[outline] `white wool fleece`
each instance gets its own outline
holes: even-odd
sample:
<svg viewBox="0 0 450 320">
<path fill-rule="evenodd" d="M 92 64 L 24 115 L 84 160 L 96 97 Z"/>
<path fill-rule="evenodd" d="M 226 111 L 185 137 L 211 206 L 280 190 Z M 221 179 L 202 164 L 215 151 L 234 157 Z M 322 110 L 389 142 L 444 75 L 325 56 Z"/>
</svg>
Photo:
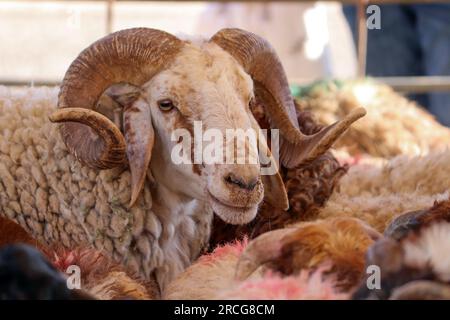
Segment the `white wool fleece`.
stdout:
<svg viewBox="0 0 450 320">
<path fill-rule="evenodd" d="M 109 170 L 97 171 L 82 165 L 69 153 L 60 137 L 58 126 L 49 122 L 48 117 L 56 108 L 58 88 L 28 88 L 14 91 L 0 86 L 0 214 L 17 222 L 38 239 L 47 244 L 60 244 L 69 248 L 85 244 L 91 245 L 98 249 L 103 250 L 117 261 L 126 265 L 146 278 L 152 277 L 152 271 L 159 270 L 168 277 L 160 281 L 165 282 L 188 266 L 198 255 L 208 239 L 211 216 L 196 214 L 204 210 L 196 210 L 193 214 L 176 217 L 159 216 L 152 209 L 151 183 L 146 182 L 141 195 L 135 205 L 129 210 L 128 205 L 130 198 L 130 174 L 128 168 L 117 168 Z"/>
</svg>

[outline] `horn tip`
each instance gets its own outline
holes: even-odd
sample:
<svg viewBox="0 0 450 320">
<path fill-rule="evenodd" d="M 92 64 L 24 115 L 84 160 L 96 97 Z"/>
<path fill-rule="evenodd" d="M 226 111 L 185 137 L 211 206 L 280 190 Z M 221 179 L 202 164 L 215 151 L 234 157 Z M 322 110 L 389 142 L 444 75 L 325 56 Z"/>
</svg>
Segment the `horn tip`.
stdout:
<svg viewBox="0 0 450 320">
<path fill-rule="evenodd" d="M 365 116 L 367 113 L 366 109 L 362 107 L 359 107 L 355 109 L 349 114 L 352 116 L 356 118 L 357 119 Z"/>
<path fill-rule="evenodd" d="M 131 199 L 128 206 L 129 209 L 133 207 L 137 200 L 139 194 L 136 195 L 133 191 L 133 193 Z"/>
<path fill-rule="evenodd" d="M 129 205 L 129 209 L 130 208 L 135 205 L 140 195 L 142 189 L 142 185 L 137 185 L 133 183 L 132 187 L 131 198 Z"/>
<path fill-rule="evenodd" d="M 287 197 L 283 199 L 282 200 L 280 204 L 280 208 L 284 211 L 285 211 L 289 210 L 290 206 L 288 198 Z"/>
</svg>

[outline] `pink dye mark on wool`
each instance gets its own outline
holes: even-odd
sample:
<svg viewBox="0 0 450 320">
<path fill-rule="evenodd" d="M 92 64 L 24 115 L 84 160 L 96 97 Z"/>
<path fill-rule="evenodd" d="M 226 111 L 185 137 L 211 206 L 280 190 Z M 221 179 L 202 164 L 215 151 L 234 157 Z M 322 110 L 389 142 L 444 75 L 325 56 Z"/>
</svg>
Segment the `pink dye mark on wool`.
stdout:
<svg viewBox="0 0 450 320">
<path fill-rule="evenodd" d="M 328 267 L 322 267 L 312 272 L 311 270 L 302 270 L 298 275 L 285 277 L 271 272 L 266 273 L 263 278 L 257 279 L 247 280 L 234 290 L 227 292 L 225 298 L 251 300 L 264 300 L 268 299 L 283 300 L 341 300 L 350 298 L 347 294 L 339 293 L 336 288 L 336 280 L 329 276 L 324 276 L 324 271 L 328 270 Z"/>
<path fill-rule="evenodd" d="M 80 267 L 84 267 L 89 270 L 103 268 L 107 267 L 107 264 L 101 252 L 94 249 L 88 248 L 76 248 L 72 250 L 59 247 L 61 248 L 54 248 L 52 252 L 50 257 L 51 261 L 56 268 L 62 272 L 66 272 L 67 268 L 72 265 L 76 265 Z"/>
<path fill-rule="evenodd" d="M 212 253 L 201 256 L 198 261 L 199 263 L 208 264 L 212 263 L 218 260 L 222 259 L 226 256 L 231 255 L 240 256 L 248 244 L 248 239 L 249 238 L 245 237 L 241 240 L 236 240 L 233 242 L 222 245 L 217 246 Z"/>
<path fill-rule="evenodd" d="M 359 164 L 363 158 L 361 154 L 357 154 L 353 156 L 349 155 L 345 155 L 345 156 L 341 154 L 334 155 L 338 161 L 340 165 L 345 166 L 343 165 L 353 166 Z"/>
</svg>

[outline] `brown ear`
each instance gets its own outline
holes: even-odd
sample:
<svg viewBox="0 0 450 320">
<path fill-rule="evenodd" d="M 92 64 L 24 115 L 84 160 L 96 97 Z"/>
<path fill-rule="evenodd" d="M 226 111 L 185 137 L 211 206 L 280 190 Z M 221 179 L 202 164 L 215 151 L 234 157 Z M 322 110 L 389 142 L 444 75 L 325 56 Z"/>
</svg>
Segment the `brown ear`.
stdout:
<svg viewBox="0 0 450 320">
<path fill-rule="evenodd" d="M 261 178 L 264 185 L 264 200 L 274 207 L 279 208 L 285 211 L 289 209 L 289 203 L 288 198 L 284 184 L 282 178 L 278 172 L 273 175 L 262 175 Z"/>
<path fill-rule="evenodd" d="M 151 120 L 150 108 L 148 103 L 141 93 L 141 88 L 128 84 L 121 84 L 113 87 L 105 92 L 108 96 L 123 107 L 123 128 L 126 144 L 126 151 L 131 173 L 131 181 L 132 189 L 131 198 L 129 206 L 131 207 L 136 201 L 144 184 L 150 162 L 152 149 L 154 144 L 154 132 Z"/>
<path fill-rule="evenodd" d="M 271 152 L 263 135 L 259 135 L 258 141 L 260 160 L 262 157 L 270 159 L 270 166 L 274 169 L 272 174 L 262 174 L 261 178 L 264 185 L 264 200 L 271 205 L 276 208 L 280 208 L 283 210 L 289 210 L 289 203 L 287 194 L 284 183 L 280 174 L 278 165 L 273 156 Z M 252 127 L 257 134 L 261 129 L 256 121 L 253 116 L 251 116 L 252 122 Z"/>
</svg>

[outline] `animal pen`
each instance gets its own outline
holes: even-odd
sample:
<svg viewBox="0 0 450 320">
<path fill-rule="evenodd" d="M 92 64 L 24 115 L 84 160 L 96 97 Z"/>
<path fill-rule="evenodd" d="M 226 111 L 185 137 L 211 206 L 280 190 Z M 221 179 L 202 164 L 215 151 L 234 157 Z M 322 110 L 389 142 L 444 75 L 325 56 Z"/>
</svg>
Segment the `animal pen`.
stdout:
<svg viewBox="0 0 450 320">
<path fill-rule="evenodd" d="M 242 307 L 228 311 L 263 315 L 274 311 L 268 305 L 241 306 L 244 300 L 450 300 L 450 288 L 450 129 L 439 116 L 420 104 L 415 95 L 450 93 L 450 75 L 369 76 L 370 34 L 367 20 L 371 4 L 382 11 L 390 5 L 449 5 L 447 1 L 401 0 L 281 1 L 208 1 L 208 11 L 200 6 L 201 1 L 93 0 L 76 2 L 92 5 L 94 14 L 87 18 L 70 9 L 68 27 L 54 43 L 64 43 L 68 47 L 40 48 L 31 58 L 17 47 L 0 52 L 0 112 L 0 299 L 18 300 L 233 300 Z M 282 15 L 301 3 L 303 39 L 287 49 L 281 44 L 294 42 L 273 27 L 259 27 L 278 13 L 277 28 L 286 31 Z M 66 0 L 0 2 L 0 7 L 18 16 L 26 5 L 37 8 L 42 1 L 45 15 Z M 173 315 L 196 315 L 214 317 L 211 304 L 205 309 L 180 304 L 174 307 Z M 181 34 L 155 27 L 145 18 L 147 13 L 168 21 L 154 23 L 169 29 L 190 25 L 180 33 L 198 31 L 199 36 Z M 355 5 L 355 44 L 341 5 Z M 229 143 L 227 130 L 256 132 L 254 139 L 237 134 Z M 329 27 L 311 32 L 323 18 Z M 81 27 L 83 20 L 93 23 L 89 33 Z M 10 61 L 25 61 L 25 67 L 13 67 Z M 182 8 L 171 14 L 163 12 L 168 7 Z M 313 41 L 324 34 L 327 42 Z M 244 162 L 234 159 L 244 152 Z M 193 16 L 201 22 L 189 25 Z"/>
</svg>

